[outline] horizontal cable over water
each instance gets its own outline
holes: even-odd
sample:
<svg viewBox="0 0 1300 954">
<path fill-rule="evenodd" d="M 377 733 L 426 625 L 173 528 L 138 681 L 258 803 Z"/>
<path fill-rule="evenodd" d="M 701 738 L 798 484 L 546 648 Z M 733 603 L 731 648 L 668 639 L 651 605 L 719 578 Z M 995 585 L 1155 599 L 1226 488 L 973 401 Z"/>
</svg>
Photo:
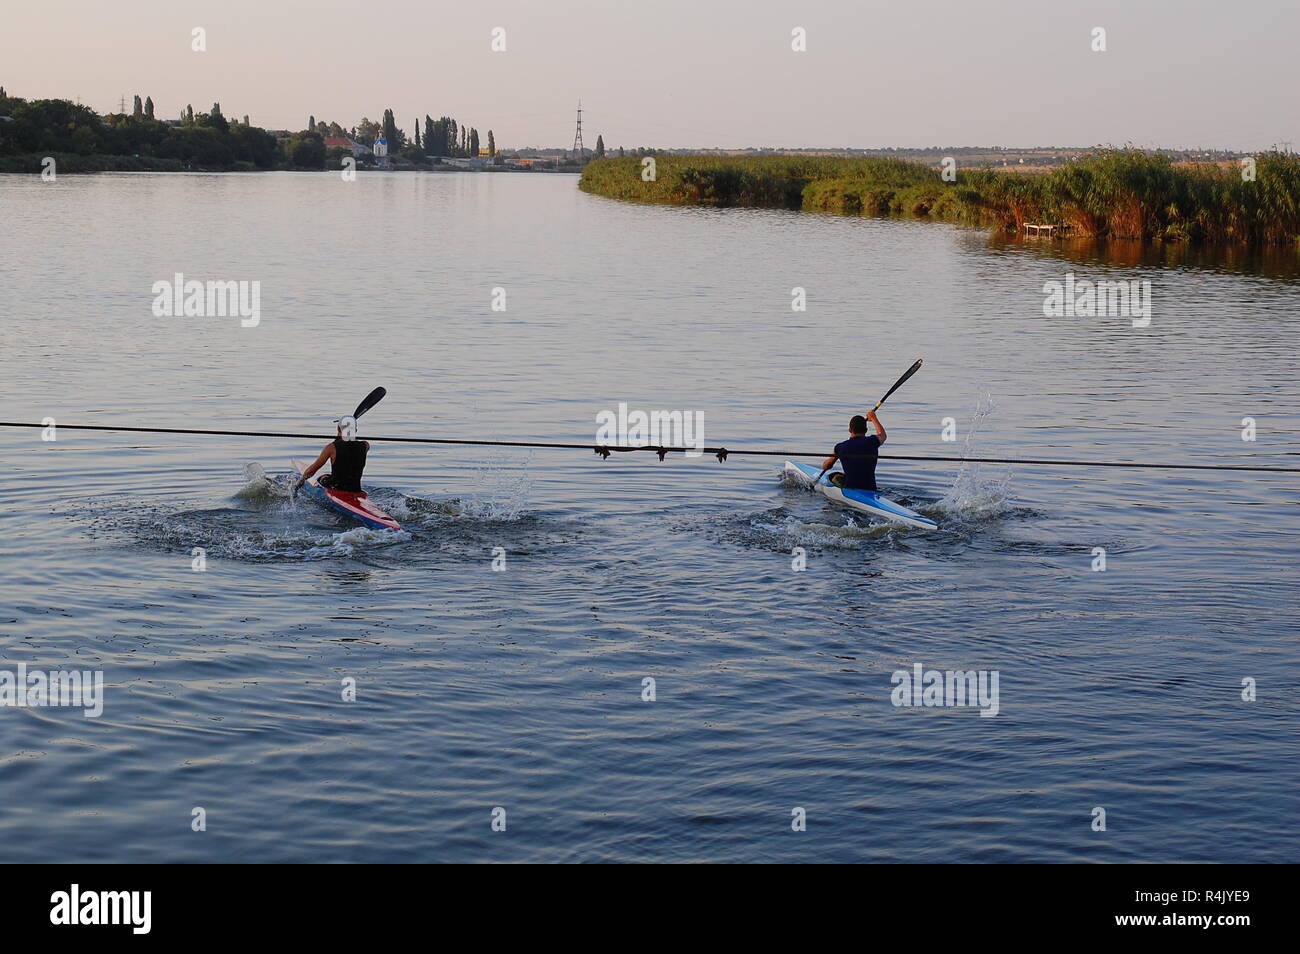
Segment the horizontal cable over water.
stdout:
<svg viewBox="0 0 1300 954">
<path fill-rule="evenodd" d="M 584 443 L 572 443 L 422 438 L 359 435 L 358 439 L 371 441 L 439 445 L 454 445 L 591 450 L 605 458 L 611 453 L 646 451 L 657 452 L 662 460 L 666 454 L 691 452 L 712 455 L 724 461 L 729 455 L 815 458 L 829 456 L 827 451 L 801 451 L 646 445 L 639 447 L 623 447 Z M 1021 458 L 966 457 L 879 454 L 881 460 L 935 461 L 939 462 L 1012 464 L 1027 466 L 1092 467 L 1290 473 L 1300 473 L 1300 467 L 1229 464 L 1188 464 L 1112 461 L 1091 461 Z M 0 427 L 46 428 L 74 430 L 304 439 L 328 442 L 334 438 L 327 435 L 279 432 L 168 428 L 106 425 L 43 424 L 26 422 L 0 422 Z"/>
</svg>

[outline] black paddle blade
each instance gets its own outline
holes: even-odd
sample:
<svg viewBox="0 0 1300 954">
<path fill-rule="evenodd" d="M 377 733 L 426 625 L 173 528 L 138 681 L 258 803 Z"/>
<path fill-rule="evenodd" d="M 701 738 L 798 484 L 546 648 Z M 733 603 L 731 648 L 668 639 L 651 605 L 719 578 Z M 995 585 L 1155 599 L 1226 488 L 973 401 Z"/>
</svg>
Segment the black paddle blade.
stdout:
<svg viewBox="0 0 1300 954">
<path fill-rule="evenodd" d="M 382 400 L 387 394 L 385 387 L 377 387 L 358 405 L 352 416 L 357 419 Z"/>
<path fill-rule="evenodd" d="M 879 408 L 889 396 L 893 394 L 896 390 L 918 371 L 922 365 L 924 359 L 918 359 L 894 384 L 877 403 L 876 408 Z"/>
</svg>

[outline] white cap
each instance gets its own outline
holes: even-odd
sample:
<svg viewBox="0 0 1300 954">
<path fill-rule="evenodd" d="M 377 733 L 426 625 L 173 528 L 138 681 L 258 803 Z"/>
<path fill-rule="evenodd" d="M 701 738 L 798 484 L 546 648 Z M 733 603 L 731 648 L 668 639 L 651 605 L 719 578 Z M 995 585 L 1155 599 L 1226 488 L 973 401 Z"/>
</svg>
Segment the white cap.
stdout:
<svg viewBox="0 0 1300 954">
<path fill-rule="evenodd" d="M 338 419 L 337 423 L 342 433 L 343 439 L 350 441 L 356 438 L 357 423 L 356 418 L 350 415 Z"/>
</svg>

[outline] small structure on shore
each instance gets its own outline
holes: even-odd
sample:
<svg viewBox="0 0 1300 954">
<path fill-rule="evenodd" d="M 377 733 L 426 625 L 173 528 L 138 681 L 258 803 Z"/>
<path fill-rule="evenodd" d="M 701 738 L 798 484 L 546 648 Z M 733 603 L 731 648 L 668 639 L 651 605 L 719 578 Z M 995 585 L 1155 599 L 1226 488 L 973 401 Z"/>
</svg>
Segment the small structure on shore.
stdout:
<svg viewBox="0 0 1300 954">
<path fill-rule="evenodd" d="M 392 168 L 392 164 L 388 156 L 388 146 L 386 138 L 381 135 L 373 143 L 372 150 L 376 160 L 376 164 L 378 168 L 385 169 Z"/>
<path fill-rule="evenodd" d="M 1025 222 L 1024 227 L 1024 231 L 1026 235 L 1045 235 L 1049 237 L 1062 236 L 1069 234 L 1071 230 L 1071 226 L 1067 224 L 1053 224 L 1049 223 L 1039 224 Z"/>
</svg>

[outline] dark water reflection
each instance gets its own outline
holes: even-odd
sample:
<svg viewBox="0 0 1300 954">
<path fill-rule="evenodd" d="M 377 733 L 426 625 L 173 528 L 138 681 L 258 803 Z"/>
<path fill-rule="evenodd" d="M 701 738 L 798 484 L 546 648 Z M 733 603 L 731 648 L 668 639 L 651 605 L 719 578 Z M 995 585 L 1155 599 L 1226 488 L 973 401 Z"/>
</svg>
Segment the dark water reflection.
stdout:
<svg viewBox="0 0 1300 954">
<path fill-rule="evenodd" d="M 1098 265 L 1117 268 L 1167 268 L 1207 270 L 1226 274 L 1261 277 L 1290 282 L 1300 281 L 1300 255 L 1296 248 L 1283 246 L 1252 247 L 1181 243 L 1166 243 L 1080 238 L 1023 238 L 1011 235 L 979 233 L 968 240 L 975 244 L 983 244 L 992 250 L 1014 254 L 1024 254 L 1049 260 L 1056 259 L 1081 266 Z"/>
</svg>

